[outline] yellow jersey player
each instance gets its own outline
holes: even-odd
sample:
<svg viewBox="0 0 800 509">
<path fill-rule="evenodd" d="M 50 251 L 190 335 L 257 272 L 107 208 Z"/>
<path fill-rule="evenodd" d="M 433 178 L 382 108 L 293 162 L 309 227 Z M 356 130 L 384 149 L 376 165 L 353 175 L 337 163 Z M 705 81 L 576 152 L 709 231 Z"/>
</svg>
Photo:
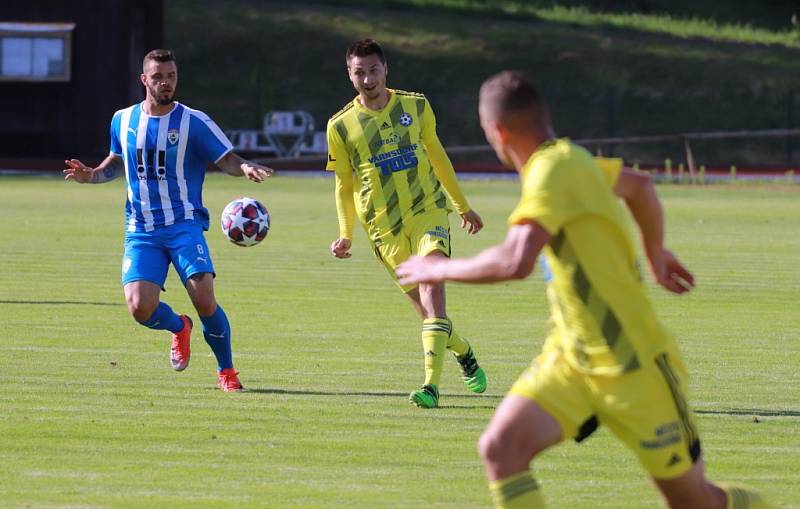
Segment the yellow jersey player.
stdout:
<svg viewBox="0 0 800 509">
<path fill-rule="evenodd" d="M 443 259 L 450 255 L 450 234 L 446 192 L 461 218 L 461 225 L 472 235 L 484 227 L 480 216 L 470 208 L 457 182 L 453 167 L 437 137 L 435 116 L 425 95 L 386 88 L 387 65 L 383 50 L 376 41 L 367 39 L 352 43 L 346 54 L 348 76 L 359 95 L 330 119 L 327 126 L 328 157 L 327 170 L 335 172 L 335 194 L 339 225 L 339 238 L 331 244 L 331 253 L 338 258 L 350 258 L 354 218 L 356 212 L 365 229 L 374 253 L 396 281 L 395 267 L 412 255 Z M 445 350 L 451 351 L 460 365 L 463 381 L 472 392 L 481 393 L 486 390 L 486 377 L 476 360 L 470 344 L 456 332 L 446 313 L 444 284 L 439 282 L 432 284 L 409 284 L 400 286 L 422 318 L 422 339 L 425 364 L 425 381 L 421 388 L 410 394 L 410 402 L 422 408 L 438 407 L 439 393 L 438 389 Z"/>
<path fill-rule="evenodd" d="M 675 343 L 658 322 L 637 269 L 634 246 L 618 196 L 623 197 L 639 228 L 646 256 L 656 281 L 669 291 L 681 294 L 693 288 L 693 277 L 663 245 L 663 214 L 650 178 L 609 164 L 598 165 L 585 149 L 552 135 L 548 110 L 534 86 L 521 73 L 505 71 L 488 79 L 481 88 L 479 110 L 482 129 L 501 160 L 521 173 L 522 198 L 510 217 L 506 241 L 467 259 L 412 258 L 398 268 L 401 283 L 454 281 L 491 282 L 526 278 L 532 271 L 539 253 L 543 250 L 551 278 L 548 289 L 553 324 L 542 352 L 515 383 L 494 414 L 478 445 L 488 476 L 496 508 L 545 508 L 544 499 L 530 471 L 531 460 L 544 450 L 566 439 L 584 440 L 602 423 L 634 452 L 671 508 L 738 509 L 770 507 L 754 492 L 738 487 L 711 484 L 704 475 L 699 436 L 686 400 L 687 372 Z"/>
</svg>

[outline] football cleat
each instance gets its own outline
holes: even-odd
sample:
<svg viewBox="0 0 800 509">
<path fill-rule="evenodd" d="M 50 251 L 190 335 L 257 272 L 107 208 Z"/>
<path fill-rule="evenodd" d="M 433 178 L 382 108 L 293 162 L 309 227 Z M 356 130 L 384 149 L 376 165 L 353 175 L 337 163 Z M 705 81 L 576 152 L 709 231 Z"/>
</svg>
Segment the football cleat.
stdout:
<svg viewBox="0 0 800 509">
<path fill-rule="evenodd" d="M 218 372 L 218 385 L 224 392 L 241 392 L 245 390 L 238 377 L 238 372 L 233 368 L 227 368 Z"/>
<path fill-rule="evenodd" d="M 439 392 L 436 386 L 428 384 L 429 385 L 423 385 L 419 390 L 412 392 L 409 396 L 409 402 L 421 408 L 436 408 L 438 405 Z"/>
<path fill-rule="evenodd" d="M 475 393 L 482 393 L 486 390 L 487 384 L 486 376 L 484 371 L 478 364 L 471 346 L 467 353 L 462 356 L 455 356 L 461 370 L 462 376 L 462 380 L 469 390 Z"/>
<path fill-rule="evenodd" d="M 185 326 L 177 333 L 173 333 L 172 338 L 170 359 L 172 368 L 178 371 L 182 371 L 186 369 L 189 363 L 191 354 L 190 349 L 190 339 L 193 323 L 191 319 L 184 314 L 179 317 Z"/>
</svg>

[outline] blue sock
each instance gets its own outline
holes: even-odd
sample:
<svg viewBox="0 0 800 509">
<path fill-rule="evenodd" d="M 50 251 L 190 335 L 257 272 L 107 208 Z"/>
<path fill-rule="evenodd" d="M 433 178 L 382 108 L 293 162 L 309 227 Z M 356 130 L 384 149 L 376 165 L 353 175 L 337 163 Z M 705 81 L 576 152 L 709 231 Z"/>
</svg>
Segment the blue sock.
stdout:
<svg viewBox="0 0 800 509">
<path fill-rule="evenodd" d="M 183 329 L 184 325 L 183 322 L 178 315 L 174 313 L 170 306 L 163 302 L 159 302 L 159 304 L 155 310 L 147 320 L 143 322 L 138 322 L 143 325 L 152 329 L 161 330 L 168 330 L 171 332 L 176 333 Z"/>
<path fill-rule="evenodd" d="M 231 331 L 229 322 L 226 315 L 221 306 L 217 305 L 217 309 L 212 315 L 205 317 L 200 317 L 202 324 L 202 329 L 205 340 L 211 348 L 218 362 L 218 370 L 233 368 L 231 344 Z"/>
</svg>

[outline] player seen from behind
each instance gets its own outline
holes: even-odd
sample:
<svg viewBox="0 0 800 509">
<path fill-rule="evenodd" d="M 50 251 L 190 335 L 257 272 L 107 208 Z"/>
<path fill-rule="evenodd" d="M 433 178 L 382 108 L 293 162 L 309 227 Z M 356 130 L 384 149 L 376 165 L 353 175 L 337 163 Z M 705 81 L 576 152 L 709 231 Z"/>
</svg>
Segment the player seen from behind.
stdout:
<svg viewBox="0 0 800 509">
<path fill-rule="evenodd" d="M 692 289 L 693 277 L 665 247 L 662 208 L 648 176 L 605 166 L 601 168 L 583 148 L 553 136 L 548 109 L 533 85 L 521 73 L 505 71 L 488 79 L 480 89 L 479 118 L 487 139 L 502 162 L 520 172 L 523 196 L 510 217 L 506 241 L 467 259 L 412 258 L 398 268 L 401 283 L 457 281 L 484 283 L 526 278 L 540 255 L 546 259 L 552 326 L 542 352 L 511 388 L 479 441 L 479 451 L 486 467 L 496 508 L 545 508 L 544 498 L 530 471 L 530 461 L 544 450 L 567 439 L 584 440 L 602 423 L 633 451 L 672 509 L 765 509 L 770 507 L 755 493 L 744 488 L 712 484 L 705 478 L 698 432 L 686 399 L 687 372 L 675 342 L 660 325 L 637 269 L 633 239 L 627 229 L 625 214 L 614 194 L 623 197 L 640 230 L 645 253 L 655 280 L 668 291 L 680 294 Z"/>
</svg>

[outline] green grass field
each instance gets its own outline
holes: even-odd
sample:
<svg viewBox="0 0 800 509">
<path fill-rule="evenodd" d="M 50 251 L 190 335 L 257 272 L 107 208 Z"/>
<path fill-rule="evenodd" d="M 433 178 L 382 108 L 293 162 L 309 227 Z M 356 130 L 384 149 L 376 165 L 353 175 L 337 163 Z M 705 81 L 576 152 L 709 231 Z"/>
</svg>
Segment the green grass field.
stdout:
<svg viewBox="0 0 800 509">
<path fill-rule="evenodd" d="M 0 178 L 0 310 L 3 325 L 0 379 L 0 501 L 2 507 L 95 507 L 468 508 L 489 507 L 490 501 L 475 443 L 503 394 L 539 347 L 546 325 L 544 286 L 537 274 L 526 282 L 486 286 L 450 285 L 449 312 L 460 331 L 471 339 L 491 381 L 486 395 L 470 395 L 460 383 L 455 362 L 446 361 L 440 410 L 422 411 L 406 403 L 407 393 L 422 381 L 419 320 L 370 253 L 360 231 L 352 260 L 333 260 L 327 248 L 337 232 L 330 179 L 277 177 L 260 186 L 220 175 L 209 176 L 204 197 L 214 219 L 208 238 L 218 273 L 217 295 L 233 323 L 235 359 L 248 393 L 227 394 L 215 389 L 214 363 L 200 334 L 195 334 L 192 365 L 182 374 L 168 368 L 168 336 L 136 325 L 125 308 L 119 283 L 124 195 L 123 182 L 84 187 L 49 178 Z M 659 188 L 668 214 L 668 241 L 696 273 L 699 287 L 687 297 L 674 297 L 651 287 L 662 318 L 679 342 L 690 367 L 693 406 L 697 412 L 710 476 L 760 488 L 779 507 L 800 507 L 800 311 L 800 252 L 798 187 L 717 186 Z M 544 454 L 535 467 L 551 508 L 655 508 L 661 503 L 632 456 L 603 429 L 582 445 L 567 444 Z M 467 255 L 504 237 L 506 215 L 517 201 L 517 183 L 512 181 L 468 181 L 463 187 L 488 225 L 476 238 L 454 233 L 454 254 Z M 242 193 L 261 199 L 272 210 L 273 230 L 262 245 L 244 250 L 226 242 L 220 232 L 217 216 L 226 202 Z M 164 299 L 181 313 L 191 306 L 175 275 L 170 274 Z"/>
</svg>

